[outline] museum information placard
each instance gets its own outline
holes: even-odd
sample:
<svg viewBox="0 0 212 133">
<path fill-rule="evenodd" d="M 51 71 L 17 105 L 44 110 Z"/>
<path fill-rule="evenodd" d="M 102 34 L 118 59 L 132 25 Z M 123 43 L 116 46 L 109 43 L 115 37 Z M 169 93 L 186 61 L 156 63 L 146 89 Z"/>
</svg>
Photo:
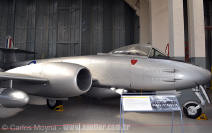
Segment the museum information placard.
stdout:
<svg viewBox="0 0 212 133">
<path fill-rule="evenodd" d="M 123 111 L 129 111 L 150 112 L 166 112 L 179 111 L 181 110 L 177 100 L 176 96 L 172 95 L 155 95 L 151 96 L 122 96 L 122 101 Z"/>
</svg>

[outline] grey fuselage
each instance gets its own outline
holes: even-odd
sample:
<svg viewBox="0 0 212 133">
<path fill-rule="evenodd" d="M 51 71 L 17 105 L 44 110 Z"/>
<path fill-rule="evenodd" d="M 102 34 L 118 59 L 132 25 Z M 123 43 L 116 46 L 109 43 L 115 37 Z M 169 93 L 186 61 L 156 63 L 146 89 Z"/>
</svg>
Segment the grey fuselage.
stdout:
<svg viewBox="0 0 212 133">
<path fill-rule="evenodd" d="M 60 58 L 46 59 L 36 60 L 36 63 L 63 62 L 68 63 L 72 63 L 80 65 L 86 67 L 90 72 L 92 76 L 93 84 L 92 86 L 101 87 L 108 87 L 121 88 L 135 90 L 153 91 L 168 90 L 174 90 L 191 88 L 196 86 L 199 84 L 203 85 L 208 83 L 211 78 L 210 72 L 204 69 L 197 66 L 181 62 L 169 60 L 161 59 L 157 59 L 149 58 L 144 56 L 126 55 L 102 54 L 100 55 L 86 56 L 64 57 Z M 20 64 L 20 66 L 27 65 L 32 61 L 27 61 Z"/>
</svg>

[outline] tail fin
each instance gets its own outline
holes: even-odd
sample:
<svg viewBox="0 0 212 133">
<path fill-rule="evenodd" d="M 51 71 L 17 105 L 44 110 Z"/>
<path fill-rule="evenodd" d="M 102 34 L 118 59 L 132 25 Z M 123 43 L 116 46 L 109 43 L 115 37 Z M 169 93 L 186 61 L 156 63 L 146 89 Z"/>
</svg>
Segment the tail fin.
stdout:
<svg viewBox="0 0 212 133">
<path fill-rule="evenodd" d="M 4 69 L 8 69 L 13 67 L 13 64 L 17 62 L 17 54 L 21 53 L 24 54 L 35 54 L 35 52 L 28 51 L 19 49 L 14 47 L 15 46 L 13 42 L 13 40 L 11 36 L 8 36 L 6 42 L 5 48 L 0 48 L 1 53 L 2 55 L 0 59 L 0 67 Z"/>
</svg>

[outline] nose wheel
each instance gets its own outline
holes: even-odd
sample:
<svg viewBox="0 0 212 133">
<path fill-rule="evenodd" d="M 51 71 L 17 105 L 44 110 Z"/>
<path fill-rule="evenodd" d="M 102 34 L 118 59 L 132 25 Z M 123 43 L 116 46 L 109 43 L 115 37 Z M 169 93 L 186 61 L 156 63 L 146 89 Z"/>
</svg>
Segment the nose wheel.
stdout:
<svg viewBox="0 0 212 133">
<path fill-rule="evenodd" d="M 208 103 L 211 103 L 209 98 L 206 92 L 204 87 L 202 85 L 198 85 L 197 87 L 192 89 L 192 90 L 195 94 L 199 100 L 201 102 L 199 103 L 194 101 L 190 101 L 184 104 L 183 107 L 183 111 L 185 115 L 189 118 L 195 119 L 202 115 L 202 107 L 205 106 L 207 100 Z M 204 96 L 204 98 L 202 97 Z M 203 93 L 203 96 L 202 95 Z"/>
<path fill-rule="evenodd" d="M 187 102 L 183 107 L 183 111 L 185 115 L 189 118 L 195 119 L 199 117 L 202 113 L 202 109 L 200 105 L 197 103 L 193 101 L 189 101 L 191 102 Z"/>
</svg>

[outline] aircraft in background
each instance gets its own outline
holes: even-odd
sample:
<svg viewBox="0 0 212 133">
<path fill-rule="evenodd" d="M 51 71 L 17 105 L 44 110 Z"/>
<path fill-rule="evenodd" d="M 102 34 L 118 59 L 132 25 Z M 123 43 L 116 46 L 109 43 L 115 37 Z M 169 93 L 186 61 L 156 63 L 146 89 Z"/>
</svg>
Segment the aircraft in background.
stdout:
<svg viewBox="0 0 212 133">
<path fill-rule="evenodd" d="M 48 59 L 35 60 L 20 62 L 15 62 L 11 64 L 12 68 L 0 73 L 1 88 L 5 88 L 0 95 L 0 104 L 6 107 L 21 107 L 25 105 L 29 102 L 29 95 L 34 95 L 44 97 L 47 99 L 47 104 L 49 108 L 53 109 L 62 103 L 63 100 L 66 100 L 70 97 L 79 96 L 85 94 L 96 96 L 101 95 L 106 96 L 111 94 L 122 88 L 129 91 L 156 91 L 179 90 L 196 88 L 195 92 L 201 100 L 205 101 L 201 95 L 200 89 L 209 103 L 210 101 L 205 91 L 204 86 L 211 80 L 211 74 L 209 71 L 194 65 L 178 61 L 172 60 L 160 51 L 146 44 L 134 44 L 114 50 L 109 53 L 104 53 L 96 55 L 84 56 L 67 57 Z M 185 106 L 185 112 L 187 112 L 187 116 L 192 118 L 197 116 L 203 103 L 194 105 L 193 103 Z"/>
</svg>

